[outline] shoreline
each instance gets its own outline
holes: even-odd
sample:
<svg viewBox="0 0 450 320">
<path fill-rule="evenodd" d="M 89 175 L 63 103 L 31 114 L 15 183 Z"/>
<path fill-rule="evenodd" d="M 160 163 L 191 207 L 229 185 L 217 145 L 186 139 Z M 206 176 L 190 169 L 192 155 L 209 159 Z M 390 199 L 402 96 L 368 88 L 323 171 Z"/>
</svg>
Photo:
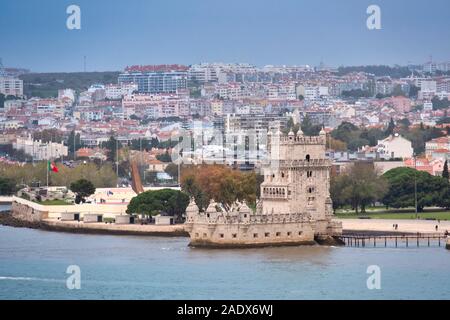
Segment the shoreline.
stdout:
<svg viewBox="0 0 450 320">
<path fill-rule="evenodd" d="M 49 219 L 45 219 L 38 221 L 29 221 L 13 217 L 10 211 L 2 211 L 0 214 L 0 225 L 18 228 L 25 228 L 56 232 L 61 232 L 77 234 L 118 235 L 149 236 L 172 237 L 189 237 L 189 233 L 184 229 L 184 225 L 142 225 L 136 224 L 122 225 L 118 225 L 106 223 L 88 223 L 68 221 L 63 222 L 59 220 Z M 446 230 L 450 230 L 450 222 L 445 221 L 440 223 L 423 220 L 395 220 L 373 219 L 369 220 L 351 219 L 342 219 L 343 225 L 343 235 L 373 235 L 371 236 L 393 235 L 425 233 L 431 233 L 442 234 Z M 399 230 L 392 230 L 392 226 L 395 222 L 399 224 Z M 435 231 L 434 226 L 439 225 L 439 230 Z"/>
<path fill-rule="evenodd" d="M 149 225 L 119 225 L 103 223 L 95 223 L 83 224 L 83 222 L 62 222 L 58 220 L 52 220 L 48 219 L 35 222 L 18 219 L 13 216 L 9 213 L 3 211 L 0 215 L 0 225 L 18 228 L 24 228 L 47 231 L 54 232 L 60 232 L 76 234 L 114 235 L 148 236 L 163 237 L 189 237 L 189 234 L 184 230 L 184 226 L 180 225 L 161 226 Z"/>
</svg>

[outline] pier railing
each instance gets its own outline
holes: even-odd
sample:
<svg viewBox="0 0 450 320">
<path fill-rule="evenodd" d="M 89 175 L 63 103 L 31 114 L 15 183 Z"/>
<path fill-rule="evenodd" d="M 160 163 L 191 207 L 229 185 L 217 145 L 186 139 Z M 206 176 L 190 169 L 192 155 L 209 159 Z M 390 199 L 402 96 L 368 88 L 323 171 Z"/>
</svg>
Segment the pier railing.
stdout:
<svg viewBox="0 0 450 320">
<path fill-rule="evenodd" d="M 359 234 L 346 234 L 340 237 L 346 246 L 357 247 L 386 247 L 391 246 L 400 247 L 404 247 L 417 246 L 415 247 L 436 245 L 440 246 L 446 244 L 447 237 L 445 234 L 433 233 L 409 233 L 407 234 L 387 234 L 383 235 Z"/>
</svg>

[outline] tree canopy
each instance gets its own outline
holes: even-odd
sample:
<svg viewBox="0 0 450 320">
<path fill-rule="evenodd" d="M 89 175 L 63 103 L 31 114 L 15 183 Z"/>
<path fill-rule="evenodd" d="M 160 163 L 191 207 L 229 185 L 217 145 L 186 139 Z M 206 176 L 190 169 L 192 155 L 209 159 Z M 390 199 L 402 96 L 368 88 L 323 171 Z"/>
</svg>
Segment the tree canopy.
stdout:
<svg viewBox="0 0 450 320">
<path fill-rule="evenodd" d="M 129 204 L 126 211 L 129 215 L 134 213 L 152 216 L 162 213 L 179 217 L 184 214 L 186 209 L 189 204 L 189 196 L 185 193 L 177 190 L 167 189 L 161 189 L 163 190 L 147 191 L 142 193 L 132 199 Z"/>
<path fill-rule="evenodd" d="M 239 171 L 223 165 L 200 165 L 183 168 L 181 175 L 182 186 L 182 190 L 186 192 L 189 196 L 193 197 L 197 205 L 201 211 L 206 210 L 212 198 L 224 208 L 227 212 L 236 202 L 246 202 L 251 206 L 256 203 L 256 190 L 258 186 L 256 175 L 254 172 L 246 173 Z"/>
<path fill-rule="evenodd" d="M 70 186 L 70 190 L 76 194 L 76 197 L 75 202 L 77 203 L 84 202 L 86 197 L 88 197 L 93 194 L 94 194 L 96 189 L 91 181 L 84 179 L 80 179 L 80 180 L 73 182 Z"/>
<path fill-rule="evenodd" d="M 334 209 L 345 205 L 349 205 L 358 213 L 360 207 L 362 212 L 365 212 L 366 206 L 382 199 L 388 188 L 386 180 L 378 175 L 372 164 L 355 163 L 351 169 L 346 173 L 332 178 L 331 182 L 330 191 L 333 202 Z"/>
<path fill-rule="evenodd" d="M 8 178 L 2 177 L 0 177 L 0 195 L 10 195 L 14 193 L 16 188 L 14 181 Z"/>
<path fill-rule="evenodd" d="M 417 186 L 417 208 L 420 213 L 425 206 L 444 206 L 443 191 L 448 188 L 448 182 L 441 177 L 433 176 L 426 172 L 420 171 L 410 168 L 401 167 L 390 170 L 382 176 L 389 182 L 389 189 L 381 202 L 390 207 L 396 208 L 415 207 L 415 181 Z"/>
</svg>

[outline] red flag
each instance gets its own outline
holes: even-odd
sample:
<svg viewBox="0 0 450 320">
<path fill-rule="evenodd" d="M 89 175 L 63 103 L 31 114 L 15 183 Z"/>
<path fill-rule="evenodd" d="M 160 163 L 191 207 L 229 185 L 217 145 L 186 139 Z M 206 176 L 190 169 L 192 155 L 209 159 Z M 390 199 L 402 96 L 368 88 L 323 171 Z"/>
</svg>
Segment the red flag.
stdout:
<svg viewBox="0 0 450 320">
<path fill-rule="evenodd" d="M 59 172 L 59 171 L 54 162 L 52 162 L 48 161 L 48 171 Z"/>
</svg>

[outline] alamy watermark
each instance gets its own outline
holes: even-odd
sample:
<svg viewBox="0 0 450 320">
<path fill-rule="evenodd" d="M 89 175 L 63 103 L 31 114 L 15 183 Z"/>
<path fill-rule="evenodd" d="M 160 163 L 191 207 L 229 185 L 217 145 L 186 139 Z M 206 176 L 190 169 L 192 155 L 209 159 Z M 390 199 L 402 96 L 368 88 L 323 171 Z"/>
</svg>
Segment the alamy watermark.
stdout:
<svg viewBox="0 0 450 320">
<path fill-rule="evenodd" d="M 70 275 L 67 279 L 66 281 L 66 285 L 67 289 L 72 290 L 76 289 L 77 290 L 81 289 L 81 270 L 79 266 L 75 265 L 71 265 L 67 267 L 66 272 L 66 273 Z"/>
<path fill-rule="evenodd" d="M 81 28 L 81 10 L 79 6 L 74 4 L 67 7 L 66 12 L 69 16 L 67 17 L 66 24 L 67 29 L 72 30 L 80 30 Z"/>
<path fill-rule="evenodd" d="M 380 30 L 382 29 L 381 22 L 381 8 L 377 5 L 370 5 L 367 9 L 366 13 L 370 16 L 367 18 L 366 25 L 369 30 Z"/>
<path fill-rule="evenodd" d="M 367 267 L 366 273 L 370 275 L 367 279 L 366 284 L 368 289 L 371 290 L 380 290 L 381 288 L 381 268 L 377 265 L 371 265 Z"/>
</svg>

